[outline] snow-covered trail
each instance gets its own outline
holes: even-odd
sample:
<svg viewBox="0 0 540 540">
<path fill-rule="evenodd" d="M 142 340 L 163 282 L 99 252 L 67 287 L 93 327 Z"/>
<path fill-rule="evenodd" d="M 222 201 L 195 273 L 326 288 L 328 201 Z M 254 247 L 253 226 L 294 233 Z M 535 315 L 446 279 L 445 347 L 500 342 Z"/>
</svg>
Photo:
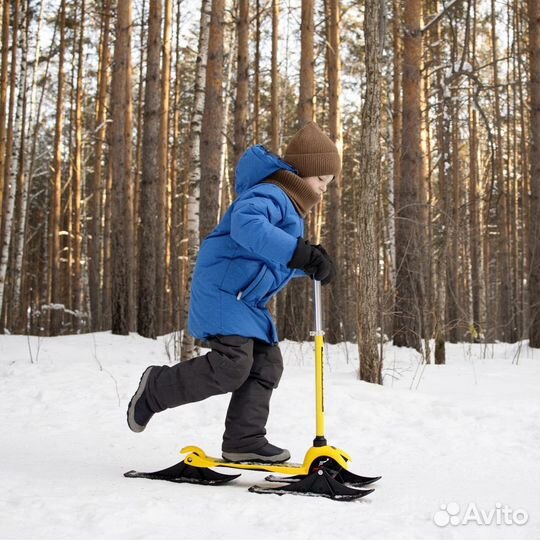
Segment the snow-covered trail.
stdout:
<svg viewBox="0 0 540 540">
<path fill-rule="evenodd" d="M 180 447 L 195 443 L 213 455 L 219 453 L 227 395 L 157 414 L 143 434 L 131 434 L 125 422 L 125 409 L 145 366 L 168 362 L 163 337 L 156 341 L 101 333 L 39 340 L 39 356 L 36 363 L 37 337 L 0 336 L 0 403 L 1 441 L 0 540 L 193 538 L 198 539 L 317 539 L 331 536 L 342 539 L 540 539 L 540 352 L 529 349 L 526 343 L 488 347 L 465 344 L 448 346 L 448 365 L 419 368 L 416 352 L 387 346 L 385 353 L 385 386 L 370 385 L 356 380 L 357 352 L 353 344 L 329 346 L 326 373 L 326 421 L 328 441 L 352 454 L 351 471 L 366 475 L 383 474 L 373 494 L 353 504 L 306 497 L 257 495 L 247 492 L 247 486 L 263 481 L 264 473 L 247 472 L 228 486 L 210 487 L 126 479 L 121 474 L 130 469 L 155 470 L 178 462 Z M 279 389 L 274 394 L 268 432 L 272 442 L 289 447 L 295 461 L 301 461 L 313 437 L 313 361 L 312 344 L 282 343 L 286 367 Z M 528 512 L 528 523 L 521 525 L 470 523 L 440 527 L 432 519 L 443 504 L 458 503 L 461 517 L 470 503 L 485 513 L 507 507 Z M 35 363 L 30 362 L 28 343 L 32 348 Z"/>
</svg>

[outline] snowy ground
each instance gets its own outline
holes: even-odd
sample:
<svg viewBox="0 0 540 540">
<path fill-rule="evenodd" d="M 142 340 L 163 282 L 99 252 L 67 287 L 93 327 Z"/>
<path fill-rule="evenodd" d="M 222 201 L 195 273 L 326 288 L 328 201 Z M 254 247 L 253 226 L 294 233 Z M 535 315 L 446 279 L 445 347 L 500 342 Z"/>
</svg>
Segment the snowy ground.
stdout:
<svg viewBox="0 0 540 540">
<path fill-rule="evenodd" d="M 126 479 L 121 475 L 128 469 L 156 470 L 177 462 L 182 445 L 196 444 L 213 454 L 219 453 L 226 395 L 159 414 L 143 434 L 132 434 L 125 424 L 125 408 L 146 365 L 168 362 L 164 337 L 156 341 L 100 333 L 56 338 L 0 336 L 0 420 L 2 427 L 0 450 L 0 540 L 123 539 L 303 539 L 477 539 L 540 539 L 540 351 L 528 349 L 527 344 L 486 346 L 468 344 L 449 346 L 447 366 L 419 366 L 416 352 L 386 347 L 384 387 L 361 382 L 356 379 L 357 353 L 353 344 L 328 347 L 326 377 L 326 420 L 328 441 L 352 454 L 351 471 L 367 475 L 383 474 L 372 496 L 350 503 L 303 497 L 249 494 L 247 487 L 263 480 L 263 473 L 247 472 L 229 486 L 210 487 Z M 274 398 L 268 429 L 272 442 L 289 447 L 295 461 L 301 461 L 313 437 L 313 360 L 311 344 L 283 343 L 286 371 Z M 451 516 L 440 507 L 447 504 L 455 523 L 443 526 Z"/>
</svg>

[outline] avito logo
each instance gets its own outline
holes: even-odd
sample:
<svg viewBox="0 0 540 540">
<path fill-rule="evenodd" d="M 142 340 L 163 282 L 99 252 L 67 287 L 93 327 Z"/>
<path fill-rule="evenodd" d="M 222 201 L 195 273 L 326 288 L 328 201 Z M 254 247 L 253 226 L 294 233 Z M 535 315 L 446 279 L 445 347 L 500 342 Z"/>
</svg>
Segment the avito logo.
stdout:
<svg viewBox="0 0 540 540">
<path fill-rule="evenodd" d="M 433 521 L 438 527 L 466 525 L 473 522 L 477 525 L 516 525 L 520 526 L 528 523 L 529 515 L 524 509 L 513 509 L 509 506 L 497 502 L 492 509 L 481 509 L 474 503 L 469 503 L 462 513 L 459 503 L 452 502 L 440 505 L 440 510 L 433 515 Z"/>
</svg>

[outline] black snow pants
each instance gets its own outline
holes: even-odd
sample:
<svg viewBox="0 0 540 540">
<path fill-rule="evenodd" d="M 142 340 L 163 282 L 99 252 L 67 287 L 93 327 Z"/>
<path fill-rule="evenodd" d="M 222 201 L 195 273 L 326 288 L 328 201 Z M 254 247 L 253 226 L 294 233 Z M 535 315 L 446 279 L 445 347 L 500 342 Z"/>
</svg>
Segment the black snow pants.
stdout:
<svg viewBox="0 0 540 540">
<path fill-rule="evenodd" d="M 216 336 L 208 341 L 211 351 L 204 355 L 170 366 L 163 366 L 153 370 L 146 386 L 149 406 L 155 412 L 206 399 L 210 396 L 232 392 L 230 403 L 227 412 L 222 447 L 222 451 L 231 452 L 251 452 L 262 447 L 267 443 L 265 427 L 269 413 L 269 404 L 273 389 L 277 387 L 283 371 L 282 356 L 278 345 L 271 345 L 256 339 L 250 339 L 239 336 Z"/>
</svg>

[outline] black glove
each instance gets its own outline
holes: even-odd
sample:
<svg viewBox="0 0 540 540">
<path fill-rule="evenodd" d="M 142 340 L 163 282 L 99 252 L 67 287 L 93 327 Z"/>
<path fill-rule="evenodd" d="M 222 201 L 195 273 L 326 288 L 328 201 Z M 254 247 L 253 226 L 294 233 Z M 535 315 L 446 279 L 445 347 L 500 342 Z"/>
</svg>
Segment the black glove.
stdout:
<svg viewBox="0 0 540 540">
<path fill-rule="evenodd" d="M 288 263 L 287 267 L 302 269 L 305 273 L 309 275 L 314 279 L 320 281 L 322 285 L 328 284 L 336 275 L 336 269 L 333 261 L 324 248 L 320 245 L 313 245 L 299 236 L 297 247 L 290 262 Z"/>
</svg>

